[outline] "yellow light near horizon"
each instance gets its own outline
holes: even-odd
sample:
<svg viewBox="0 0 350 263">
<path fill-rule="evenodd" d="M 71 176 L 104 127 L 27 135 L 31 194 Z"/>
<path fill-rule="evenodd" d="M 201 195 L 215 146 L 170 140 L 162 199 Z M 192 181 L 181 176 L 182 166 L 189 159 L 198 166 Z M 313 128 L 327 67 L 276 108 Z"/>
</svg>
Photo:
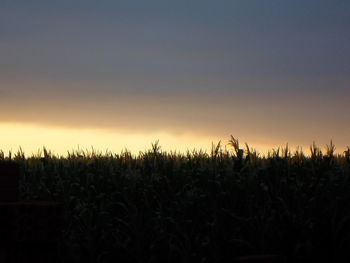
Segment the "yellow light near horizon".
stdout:
<svg viewBox="0 0 350 263">
<path fill-rule="evenodd" d="M 9 151 L 16 152 L 21 148 L 26 155 L 35 154 L 44 147 L 49 150 L 58 155 L 67 155 L 67 151 L 70 151 L 79 149 L 92 151 L 92 147 L 96 150 L 104 152 L 109 151 L 116 153 L 120 153 L 121 151 L 126 149 L 134 154 L 150 149 L 152 144 L 158 140 L 162 150 L 186 152 L 188 150 L 198 149 L 207 150 L 211 148 L 211 141 L 207 138 L 191 135 L 173 135 L 165 133 L 139 134 L 137 133 L 121 133 L 104 130 L 92 129 L 75 129 L 48 127 L 30 124 L 0 124 L 0 147 L 5 153 Z"/>
<path fill-rule="evenodd" d="M 76 129 L 38 125 L 23 123 L 0 123 L 0 150 L 4 151 L 6 155 L 10 150 L 13 154 L 21 148 L 27 156 L 38 153 L 44 147 L 49 150 L 54 154 L 62 156 L 66 156 L 68 152 L 79 149 L 92 151 L 92 147 L 96 150 L 103 153 L 107 152 L 119 153 L 126 150 L 130 151 L 136 155 L 147 150 L 151 149 L 151 144 L 158 140 L 162 150 L 168 151 L 175 151 L 184 153 L 188 150 L 202 150 L 210 153 L 212 147 L 212 143 L 216 144 L 221 140 L 223 148 L 227 144 L 229 137 L 224 138 L 204 136 L 196 134 L 172 134 L 163 132 L 147 133 L 130 133 L 99 129 Z M 273 148 L 284 147 L 286 144 L 274 143 L 265 143 L 261 140 L 253 140 L 254 138 L 240 138 L 240 148 L 245 148 L 244 142 L 248 142 L 250 147 L 254 148 L 262 155 L 264 155 Z M 307 156 L 309 153 L 309 145 L 302 145 L 302 149 Z M 289 145 L 292 152 L 298 147 L 295 145 Z M 343 153 L 338 148 L 337 153 Z"/>
</svg>

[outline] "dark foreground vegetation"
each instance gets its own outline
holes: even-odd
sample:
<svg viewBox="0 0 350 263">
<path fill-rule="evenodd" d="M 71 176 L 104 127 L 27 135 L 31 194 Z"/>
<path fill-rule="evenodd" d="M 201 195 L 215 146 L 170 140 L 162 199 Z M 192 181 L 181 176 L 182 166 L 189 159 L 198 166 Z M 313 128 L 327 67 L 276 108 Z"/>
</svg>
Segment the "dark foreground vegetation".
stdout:
<svg viewBox="0 0 350 263">
<path fill-rule="evenodd" d="M 42 156 L 25 157 L 22 152 L 6 157 L 2 153 L 0 160 L 11 159 L 20 164 L 22 171 L 20 182 L 20 196 L 22 200 L 50 200 L 63 202 L 65 209 L 63 238 L 60 247 L 63 262 L 204 262 L 233 262 L 236 257 L 248 255 L 275 254 L 286 256 L 287 262 L 350 262 L 350 149 L 339 155 L 334 154 L 335 147 L 331 142 L 323 153 L 315 144 L 310 147 L 311 153 L 307 158 L 301 150 L 291 153 L 288 147 L 273 151 L 269 156 L 261 157 L 247 146 L 242 149 L 232 136 L 227 151 L 219 145 L 214 147 L 210 153 L 195 151 L 184 154 L 162 152 L 157 143 L 147 152 L 134 156 L 127 152 L 120 154 L 104 154 L 95 152 L 77 151 L 64 158 L 57 157 L 44 149 Z"/>
</svg>

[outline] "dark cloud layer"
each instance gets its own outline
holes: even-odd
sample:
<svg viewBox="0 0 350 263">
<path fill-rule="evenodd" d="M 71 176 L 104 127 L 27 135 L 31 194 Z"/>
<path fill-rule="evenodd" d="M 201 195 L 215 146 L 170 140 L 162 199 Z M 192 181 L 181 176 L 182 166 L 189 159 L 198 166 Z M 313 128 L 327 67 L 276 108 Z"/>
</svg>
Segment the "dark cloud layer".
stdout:
<svg viewBox="0 0 350 263">
<path fill-rule="evenodd" d="M 340 136 L 343 143 L 350 138 L 345 131 L 350 130 L 346 98 L 349 94 L 350 78 L 350 2 L 338 0 L 283 1 L 271 0 L 234 1 L 230 0 L 212 1 L 207 0 L 195 1 L 91 1 L 87 0 L 63 1 L 4 1 L 0 3 L 0 122 L 29 122 L 68 127 L 93 127 L 144 131 L 161 130 L 174 133 L 189 131 L 205 134 L 225 136 L 233 131 L 269 138 L 278 136 L 302 139 L 306 136 Z"/>
</svg>

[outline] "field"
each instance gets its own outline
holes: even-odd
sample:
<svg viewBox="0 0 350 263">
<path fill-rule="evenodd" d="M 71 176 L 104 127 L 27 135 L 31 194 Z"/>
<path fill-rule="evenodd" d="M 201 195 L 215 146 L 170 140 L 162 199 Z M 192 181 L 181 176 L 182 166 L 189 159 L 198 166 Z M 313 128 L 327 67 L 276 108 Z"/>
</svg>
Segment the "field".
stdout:
<svg viewBox="0 0 350 263">
<path fill-rule="evenodd" d="M 71 152 L 66 158 L 54 156 L 46 149 L 36 156 L 27 157 L 22 151 L 8 156 L 0 153 L 0 160 L 12 160 L 19 163 L 23 172 L 20 179 L 20 198 L 26 200 L 53 200 L 63 202 L 65 209 L 63 238 L 61 244 L 62 262 L 145 262 L 231 262 L 239 256 L 269 254 L 283 255 L 288 262 L 306 262 L 312 259 L 321 262 L 350 262 L 350 148 L 342 154 L 335 154 L 335 147 L 331 142 L 323 152 L 314 143 L 307 154 L 299 150 L 292 152 L 287 148 L 274 150 L 267 156 L 260 156 L 246 144 L 243 148 L 236 139 L 232 137 L 226 150 L 220 144 L 213 146 L 211 153 L 195 151 L 184 154 L 163 151 L 156 142 L 149 151 L 134 156 L 127 152 L 119 154 L 82 151 Z"/>
</svg>

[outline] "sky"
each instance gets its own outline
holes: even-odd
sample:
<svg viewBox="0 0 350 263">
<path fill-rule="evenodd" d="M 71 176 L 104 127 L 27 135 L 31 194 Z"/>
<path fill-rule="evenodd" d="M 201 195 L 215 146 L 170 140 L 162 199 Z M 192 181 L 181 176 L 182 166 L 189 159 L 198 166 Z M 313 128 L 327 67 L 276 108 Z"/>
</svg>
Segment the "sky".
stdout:
<svg viewBox="0 0 350 263">
<path fill-rule="evenodd" d="M 314 141 L 322 147 L 332 139 L 340 151 L 350 144 L 350 1 L 346 0 L 185 0 L 131 0 L 123 1 L 63 0 L 58 1 L 36 0 L 0 0 L 0 149 L 16 151 L 20 146 L 27 152 L 34 152 L 44 146 L 61 155 L 76 147 L 116 151 L 126 148 L 134 152 L 145 150 L 158 139 L 164 150 L 208 149 L 220 140 L 225 144 L 231 135 L 261 151 L 286 144 L 307 147 Z"/>
</svg>

